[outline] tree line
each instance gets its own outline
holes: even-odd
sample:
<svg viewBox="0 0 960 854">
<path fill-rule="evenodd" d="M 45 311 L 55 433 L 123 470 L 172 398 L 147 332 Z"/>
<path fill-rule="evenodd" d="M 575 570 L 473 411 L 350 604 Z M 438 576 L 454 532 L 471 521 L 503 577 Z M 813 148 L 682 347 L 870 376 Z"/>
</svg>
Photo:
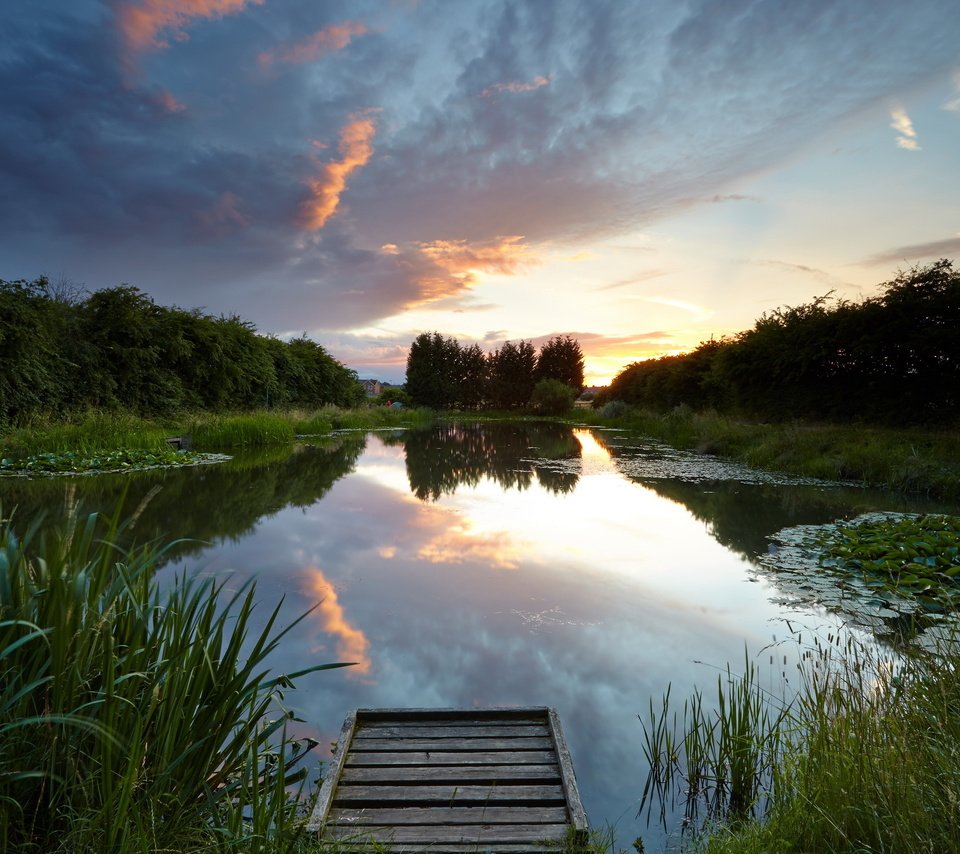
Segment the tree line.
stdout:
<svg viewBox="0 0 960 854">
<path fill-rule="evenodd" d="M 551 338 L 537 351 L 530 341 L 505 342 L 496 350 L 486 354 L 477 344 L 463 346 L 454 338 L 434 332 L 420 334 L 412 343 L 407 360 L 405 389 L 413 404 L 438 409 L 515 409 L 529 406 L 545 414 L 556 414 L 572 407 L 573 401 L 584 389 L 584 359 L 579 343 L 570 336 Z"/>
<path fill-rule="evenodd" d="M 236 316 L 213 317 L 200 311 L 161 306 L 137 288 L 123 285 L 82 295 L 71 289 L 57 288 L 44 278 L 0 282 L 0 423 L 21 424 L 36 415 L 90 409 L 121 409 L 144 415 L 187 409 L 232 410 L 288 406 L 353 405 L 365 399 L 356 375 L 305 336 L 287 342 L 257 333 L 254 325 Z"/>
<path fill-rule="evenodd" d="M 752 328 L 731 337 L 703 342 L 693 352 L 628 365 L 596 399 L 596 406 L 615 400 L 662 411 L 681 405 L 773 420 L 804 417 L 896 424 L 956 423 L 960 413 L 960 275 L 945 258 L 924 267 L 916 267 L 883 284 L 880 295 L 856 301 L 834 299 L 828 294 L 802 306 L 781 308 L 763 315 Z"/>
</svg>

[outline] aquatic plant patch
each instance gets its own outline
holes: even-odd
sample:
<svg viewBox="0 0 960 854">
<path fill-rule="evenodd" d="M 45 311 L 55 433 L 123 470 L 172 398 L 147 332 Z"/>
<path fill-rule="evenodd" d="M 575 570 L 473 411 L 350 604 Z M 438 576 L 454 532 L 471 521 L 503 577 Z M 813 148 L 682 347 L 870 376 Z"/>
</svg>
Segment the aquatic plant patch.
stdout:
<svg viewBox="0 0 960 854">
<path fill-rule="evenodd" d="M 758 562 L 779 591 L 778 603 L 803 609 L 818 605 L 843 616 L 847 621 L 880 634 L 904 638 L 939 634 L 929 630 L 960 610 L 960 517 L 928 514 L 868 513 L 849 521 L 840 520 L 825 525 L 804 525 L 783 529 L 771 537 L 770 551 Z"/>
<path fill-rule="evenodd" d="M 846 574 L 863 576 L 867 587 L 874 590 L 891 590 L 902 596 L 920 598 L 926 606 L 939 610 L 945 601 L 955 606 L 960 604 L 960 517 L 940 515 L 921 515 L 892 518 L 868 518 L 855 524 L 839 525 L 833 530 L 822 533 L 816 540 L 821 548 L 820 565 Z"/>
<path fill-rule="evenodd" d="M 3 458 L 0 462 L 0 476 L 45 476 L 71 474 L 88 474 L 131 471 L 170 466 L 195 465 L 222 461 L 230 458 L 221 454 L 201 454 L 172 448 L 160 450 L 125 449 L 89 454 L 69 452 L 35 454 L 25 458 Z"/>
</svg>

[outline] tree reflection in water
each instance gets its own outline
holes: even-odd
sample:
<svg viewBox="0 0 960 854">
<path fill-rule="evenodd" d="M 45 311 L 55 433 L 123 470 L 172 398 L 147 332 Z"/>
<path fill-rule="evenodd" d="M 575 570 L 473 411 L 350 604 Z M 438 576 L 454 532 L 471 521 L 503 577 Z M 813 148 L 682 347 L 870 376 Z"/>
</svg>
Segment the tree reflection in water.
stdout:
<svg viewBox="0 0 960 854">
<path fill-rule="evenodd" d="M 469 423 L 447 424 L 427 430 L 406 432 L 400 435 L 383 438 L 386 443 L 405 448 L 407 474 L 412 492 L 422 501 L 436 501 L 444 494 L 452 494 L 461 486 L 475 487 L 483 478 L 490 478 L 504 489 L 524 490 L 530 487 L 535 476 L 541 486 L 555 494 L 573 492 L 578 482 L 581 447 L 570 425 L 544 422 Z"/>
</svg>

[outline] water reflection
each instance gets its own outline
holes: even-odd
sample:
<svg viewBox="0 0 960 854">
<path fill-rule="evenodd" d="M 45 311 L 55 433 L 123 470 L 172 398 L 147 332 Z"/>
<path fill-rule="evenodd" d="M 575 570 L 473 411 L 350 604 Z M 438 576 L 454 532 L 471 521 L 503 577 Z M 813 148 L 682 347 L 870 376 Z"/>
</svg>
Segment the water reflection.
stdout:
<svg viewBox="0 0 960 854">
<path fill-rule="evenodd" d="M 287 625 L 313 604 L 315 613 L 288 633 L 272 664 L 285 673 L 334 659 L 358 661 L 353 671 L 332 671 L 303 679 L 286 698 L 322 745 L 334 740 L 346 711 L 354 707 L 552 705 L 560 710 L 590 821 L 617 823 L 621 848 L 642 834 L 650 851 L 662 850 L 664 838 L 635 817 L 645 774 L 638 716 L 671 684 L 674 697 L 714 683 L 718 668 L 769 645 L 785 614 L 801 625 L 836 626 L 838 621 L 814 608 L 790 609 L 774 603 L 774 582 L 756 575 L 755 556 L 766 549 L 766 537 L 782 527 L 877 509 L 887 498 L 867 491 L 700 480 L 643 479 L 631 463 L 643 448 L 622 435 L 537 423 L 445 426 L 433 431 L 342 436 L 336 448 L 304 448 L 275 459 L 248 457 L 221 466 L 117 478 L 86 478 L 69 481 L 0 482 L 3 504 L 19 503 L 23 512 L 62 504 L 69 489 L 88 506 L 108 507 L 129 483 L 128 507 L 160 485 L 136 526 L 143 535 L 194 539 L 179 547 L 178 561 L 189 573 L 232 573 L 238 581 L 256 577 L 264 621 L 273 603 L 286 596 L 280 619 Z M 779 647 L 770 690 L 800 652 L 789 645 Z"/>
<path fill-rule="evenodd" d="M 167 554 L 171 561 L 204 550 L 211 542 L 248 535 L 261 519 L 289 507 L 309 507 L 321 498 L 335 482 L 353 469 L 367 442 L 363 434 L 345 434 L 321 446 L 292 446 L 242 452 L 230 461 L 213 465 L 82 477 L 0 480 L 0 500 L 5 510 L 15 508 L 18 518 L 31 519 L 41 512 L 54 519 L 64 517 L 77 502 L 82 512 L 114 512 L 122 500 L 126 513 L 137 515 L 132 533 L 139 542 L 154 540 L 173 543 Z"/>
<path fill-rule="evenodd" d="M 442 495 L 454 493 L 460 485 L 475 486 L 484 478 L 491 479 L 504 489 L 523 490 L 529 488 L 535 476 L 541 486 L 553 493 L 565 493 L 574 490 L 578 477 L 576 469 L 554 467 L 553 462 L 579 460 L 581 447 L 569 426 L 555 423 L 488 422 L 475 424 L 448 424 L 431 430 L 408 432 L 386 441 L 404 449 L 410 488 L 419 499 L 437 501 Z"/>
</svg>

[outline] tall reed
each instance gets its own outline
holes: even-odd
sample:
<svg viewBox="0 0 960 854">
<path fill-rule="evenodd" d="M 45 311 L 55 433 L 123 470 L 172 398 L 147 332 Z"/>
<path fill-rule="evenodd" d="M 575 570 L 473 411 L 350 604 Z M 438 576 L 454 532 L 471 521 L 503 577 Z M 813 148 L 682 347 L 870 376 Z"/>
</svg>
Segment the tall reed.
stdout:
<svg viewBox="0 0 960 854">
<path fill-rule="evenodd" d="M 695 848 L 714 854 L 760 854 L 764 852 L 851 852 L 862 853 L 960 851 L 960 651 L 955 638 L 939 643 L 932 652 L 919 651 L 894 659 L 880 647 L 846 636 L 831 635 L 803 650 L 798 667 L 799 691 L 791 700 L 772 696 L 760 688 L 756 668 L 749 664 L 742 678 L 721 684 L 718 707 L 705 712 L 696 694 L 680 725 L 667 696 L 645 725 L 645 750 L 651 770 L 644 796 L 645 806 L 659 801 L 662 813 L 675 795 L 684 798 L 687 826 L 694 828 Z"/>
<path fill-rule="evenodd" d="M 39 519 L 24 523 L 14 517 L 0 520 L 0 850 L 69 851 L 237 850 L 258 844 L 279 852 L 297 843 L 296 798 L 291 798 L 286 786 L 303 783 L 304 772 L 294 768 L 308 747 L 287 735 L 288 714 L 280 705 L 281 691 L 304 674 L 340 665 L 321 665 L 286 675 L 271 676 L 264 662 L 292 626 L 277 630 L 278 605 L 272 609 L 262 630 L 253 630 L 256 587 L 248 583 L 228 598 L 221 582 L 180 577 L 161 590 L 154 575 L 165 549 L 153 545 L 126 550 L 116 544 L 128 536 L 128 524 L 94 514 L 48 530 Z"/>
</svg>

